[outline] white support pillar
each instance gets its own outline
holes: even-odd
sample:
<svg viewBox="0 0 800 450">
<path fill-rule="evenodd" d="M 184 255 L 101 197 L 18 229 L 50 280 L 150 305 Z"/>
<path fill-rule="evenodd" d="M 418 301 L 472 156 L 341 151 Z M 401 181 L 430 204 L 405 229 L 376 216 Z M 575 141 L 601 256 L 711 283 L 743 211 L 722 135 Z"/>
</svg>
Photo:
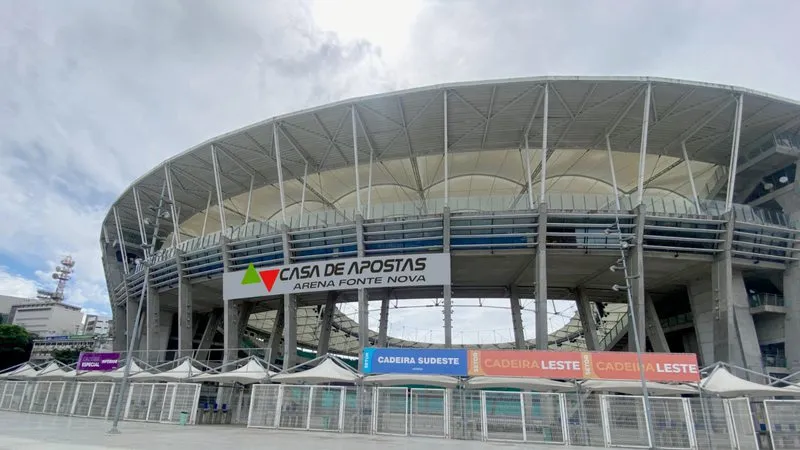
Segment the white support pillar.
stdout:
<svg viewBox="0 0 800 450">
<path fill-rule="evenodd" d="M 533 210 L 534 204 L 532 185 L 531 160 L 531 151 L 529 147 L 529 141 L 527 131 L 524 137 L 525 153 L 525 167 L 527 183 L 528 198 L 529 208 Z"/>
<path fill-rule="evenodd" d="M 355 105 L 351 105 L 351 110 L 352 133 L 353 145 L 354 167 L 356 194 L 357 211 L 360 216 L 362 213 L 362 208 L 360 192 L 359 167 L 358 152 L 358 137 L 356 123 L 356 112 Z"/>
<path fill-rule="evenodd" d="M 284 307 L 281 299 L 279 300 L 275 318 L 268 342 L 268 348 L 270 352 L 269 359 L 270 364 L 274 364 L 278 357 L 281 351 L 281 347 L 284 325 Z"/>
<path fill-rule="evenodd" d="M 443 310 L 444 332 L 445 348 L 452 348 L 452 285 L 443 285 Z M 443 252 L 449 255 L 450 249 L 450 210 L 448 206 L 445 206 L 443 210 Z"/>
<path fill-rule="evenodd" d="M 445 207 L 449 206 L 449 157 L 448 124 L 448 91 L 446 88 L 443 94 L 443 114 L 444 118 L 443 122 L 444 148 L 444 196 L 445 198 L 444 203 Z"/>
<path fill-rule="evenodd" d="M 251 210 L 252 199 L 254 180 L 254 175 L 251 175 L 248 193 L 247 203 L 244 224 L 246 225 L 249 223 Z M 301 213 L 302 215 L 302 210 Z"/>
<path fill-rule="evenodd" d="M 738 158 L 740 143 L 741 126 L 742 122 L 743 98 L 743 94 L 739 94 L 737 101 L 734 126 L 732 146 L 731 157 L 729 167 L 729 176 L 727 188 L 725 209 L 727 213 L 732 209 L 733 201 L 733 197 L 735 189 L 736 174 L 738 167 Z"/>
<path fill-rule="evenodd" d="M 363 370 L 364 361 L 363 360 L 363 349 L 369 346 L 369 325 L 368 321 L 369 317 L 369 302 L 368 293 L 365 289 L 361 288 L 357 290 L 358 312 L 358 326 L 359 348 L 359 370 Z M 365 253 L 363 230 L 363 219 L 361 215 L 357 215 L 355 224 L 357 237 L 357 253 L 359 257 L 363 257 Z"/>
<path fill-rule="evenodd" d="M 286 215 L 285 211 L 286 205 L 284 192 L 283 173 L 279 138 L 277 130 L 277 124 L 273 121 L 273 140 L 275 151 L 277 170 L 279 189 L 282 221 L 284 225 L 287 225 Z"/>
<path fill-rule="evenodd" d="M 221 184 L 219 161 L 216 148 L 212 143 L 211 148 L 211 153 L 216 194 L 220 218 L 220 225 L 223 236 L 227 228 L 224 205 L 224 201 Z"/>
<path fill-rule="evenodd" d="M 370 153 L 368 175 L 368 180 L 367 203 L 367 219 L 372 218 L 372 191 L 373 169 L 373 150 L 370 145 Z"/>
<path fill-rule="evenodd" d="M 211 204 L 212 194 L 209 190 L 209 193 L 206 206 L 204 213 L 204 217 L 201 232 L 201 236 L 205 236 L 207 227 L 208 216 Z"/>
<path fill-rule="evenodd" d="M 300 216 L 300 223 L 303 227 L 303 222 L 305 209 L 305 205 L 306 193 L 308 173 L 308 161 L 305 162 L 304 171 L 302 189 L 301 197 Z"/>
<path fill-rule="evenodd" d="M 140 239 L 143 247 L 147 247 L 147 242 L 146 231 L 138 193 L 138 189 L 136 187 L 132 187 L 132 192 L 134 199 L 134 204 L 136 212 L 137 217 L 137 221 L 140 233 Z"/>
<path fill-rule="evenodd" d="M 177 246 L 181 241 L 179 213 L 176 207 L 176 203 L 174 195 L 171 166 L 169 164 L 165 164 L 164 168 L 165 172 L 165 178 L 168 196 L 170 204 L 170 212 L 173 228 L 173 245 Z"/>
<path fill-rule="evenodd" d="M 642 126 L 639 159 L 637 186 L 637 201 L 636 205 L 640 205 L 643 201 L 644 185 L 645 168 L 649 127 L 650 108 L 652 92 L 652 84 L 648 82 L 644 102 L 644 107 L 642 121 Z"/>
<path fill-rule="evenodd" d="M 146 305 L 146 336 L 147 360 L 149 364 L 156 365 L 162 361 L 164 348 L 161 348 L 161 342 L 160 303 L 160 298 L 156 289 L 151 286 L 147 286 Z"/>
<path fill-rule="evenodd" d="M 617 182 L 614 162 L 613 155 L 611 147 L 610 138 L 608 134 L 606 134 L 605 138 L 610 167 L 610 170 L 615 200 L 615 205 L 618 212 L 621 209 L 619 191 Z"/>
<path fill-rule="evenodd" d="M 544 87 L 543 123 L 542 150 L 540 166 L 541 164 L 540 179 L 540 196 L 539 203 L 546 203 L 546 192 L 547 170 L 548 140 L 548 127 L 549 105 L 549 83 L 546 83 Z"/>
<path fill-rule="evenodd" d="M 284 345 L 283 354 L 283 368 L 286 369 L 294 366 L 297 358 L 297 295 L 284 294 L 283 299 L 283 341 Z M 291 264 L 292 261 L 289 240 L 288 226 L 284 225 L 282 231 L 283 255 L 284 265 Z"/>
<path fill-rule="evenodd" d="M 121 255 L 121 261 L 123 268 L 124 272 L 123 281 L 125 277 L 129 272 L 126 247 L 118 213 L 116 206 L 113 206 L 112 209 L 114 217 L 115 225 L 117 233 L 117 239 L 118 245 Z"/>
<path fill-rule="evenodd" d="M 697 214 L 702 214 L 702 210 L 700 205 L 699 198 L 696 187 L 695 181 L 688 156 L 685 140 L 681 142 L 682 154 L 683 158 L 686 165 L 691 189 L 694 202 L 696 209 Z"/>
<path fill-rule="evenodd" d="M 190 282 L 183 274 L 183 256 L 179 252 L 176 257 L 178 273 L 178 310 L 177 314 L 178 320 L 178 343 L 177 348 L 179 357 L 191 356 L 193 352 L 193 338 L 194 334 L 193 313 L 193 301 L 192 288 Z"/>
<path fill-rule="evenodd" d="M 536 348 L 539 350 L 547 350 L 549 344 L 547 300 L 548 293 L 547 276 L 547 255 L 546 244 L 547 222 L 547 203 L 540 203 L 538 211 L 537 241 L 536 256 L 536 297 L 535 301 L 536 307 Z"/>
</svg>

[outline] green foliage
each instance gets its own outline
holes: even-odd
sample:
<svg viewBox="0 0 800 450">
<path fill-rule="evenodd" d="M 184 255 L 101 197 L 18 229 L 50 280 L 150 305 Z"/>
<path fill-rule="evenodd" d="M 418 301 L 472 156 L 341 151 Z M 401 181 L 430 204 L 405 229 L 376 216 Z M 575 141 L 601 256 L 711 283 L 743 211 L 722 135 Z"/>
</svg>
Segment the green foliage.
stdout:
<svg viewBox="0 0 800 450">
<path fill-rule="evenodd" d="M 0 324 L 0 370 L 15 366 L 21 363 L 28 361 L 33 344 L 33 340 L 35 336 L 30 334 L 26 329 L 17 325 L 5 324 Z"/>
<path fill-rule="evenodd" d="M 87 348 L 82 348 L 80 349 L 64 349 L 54 350 L 51 355 L 53 359 L 67 365 L 70 365 L 77 362 L 79 358 L 81 352 L 91 352 L 91 349 Z"/>
</svg>

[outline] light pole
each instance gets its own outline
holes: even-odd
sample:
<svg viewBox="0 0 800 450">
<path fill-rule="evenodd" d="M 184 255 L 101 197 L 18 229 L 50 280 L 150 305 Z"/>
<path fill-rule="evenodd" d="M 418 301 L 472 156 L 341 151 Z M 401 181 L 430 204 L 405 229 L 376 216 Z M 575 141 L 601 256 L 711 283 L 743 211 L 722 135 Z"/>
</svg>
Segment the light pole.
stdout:
<svg viewBox="0 0 800 450">
<path fill-rule="evenodd" d="M 634 305 L 629 280 L 640 278 L 640 275 L 630 276 L 629 274 L 626 256 L 626 251 L 630 245 L 627 238 L 623 237 L 617 209 L 615 216 L 615 222 L 613 228 L 605 230 L 607 235 L 615 231 L 619 242 L 621 258 L 617 260 L 616 264 L 611 266 L 610 270 L 614 272 L 621 269 L 624 275 L 625 284 L 621 286 L 616 284 L 611 287 L 615 291 L 624 290 L 627 296 L 628 312 L 629 321 L 632 325 L 629 334 L 633 333 L 633 337 L 639 371 L 644 403 L 645 417 L 648 436 L 649 448 L 654 449 L 654 432 L 652 423 L 652 419 L 650 399 L 647 386 L 642 358 L 642 347 L 639 336 L 637 322 L 634 313 Z"/>
</svg>

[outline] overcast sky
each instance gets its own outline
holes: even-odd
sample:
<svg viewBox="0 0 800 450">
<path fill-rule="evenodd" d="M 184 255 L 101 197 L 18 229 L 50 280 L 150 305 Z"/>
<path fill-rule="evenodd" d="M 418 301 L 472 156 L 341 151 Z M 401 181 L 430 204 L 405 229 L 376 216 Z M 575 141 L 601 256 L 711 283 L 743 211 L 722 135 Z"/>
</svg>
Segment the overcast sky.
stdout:
<svg viewBox="0 0 800 450">
<path fill-rule="evenodd" d="M 164 159 L 213 136 L 274 115 L 354 96 L 443 82 L 539 75 L 636 75 L 670 77 L 739 85 L 799 99 L 797 33 L 800 1 L 585 1 L 482 0 L 478 1 L 362 0 L 188 0 L 164 1 L 0 0 L 0 294 L 32 296 L 38 286 L 51 287 L 50 272 L 62 255 L 71 254 L 78 261 L 67 299 L 95 312 L 109 309 L 98 243 L 101 219 L 112 202 L 131 181 Z M 457 313 L 454 337 L 477 330 L 504 330 L 510 334 L 510 315 L 467 308 Z M 439 332 L 442 314 L 418 309 L 412 316 L 395 315 L 391 329 L 399 334 L 404 326 Z"/>
</svg>

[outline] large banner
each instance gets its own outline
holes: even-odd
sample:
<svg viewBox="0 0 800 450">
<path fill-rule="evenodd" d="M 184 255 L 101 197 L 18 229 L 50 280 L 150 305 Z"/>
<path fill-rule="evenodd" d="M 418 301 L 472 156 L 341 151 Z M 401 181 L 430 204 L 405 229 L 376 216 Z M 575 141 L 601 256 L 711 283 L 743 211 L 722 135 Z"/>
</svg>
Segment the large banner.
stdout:
<svg viewBox="0 0 800 450">
<path fill-rule="evenodd" d="M 76 370 L 80 372 L 87 371 L 109 371 L 117 369 L 119 366 L 120 353 L 93 353 L 84 352 L 80 353 L 77 365 Z"/>
<path fill-rule="evenodd" d="M 467 376 L 467 349 L 422 349 L 400 348 L 366 348 L 364 352 L 363 373 L 368 374 L 417 374 L 463 376 Z"/>
<path fill-rule="evenodd" d="M 258 269 L 251 264 L 246 270 L 225 273 L 223 277 L 223 300 L 230 300 L 274 295 L 363 288 L 407 287 L 451 284 L 450 255 L 445 253 L 353 258 L 296 264 Z"/>
<path fill-rule="evenodd" d="M 636 353 L 626 352 L 573 352 L 498 350 L 469 350 L 469 375 L 529 377 L 565 379 L 587 379 L 640 380 L 640 373 Z M 663 382 L 696 382 L 701 380 L 696 355 L 687 353 L 678 354 L 668 353 L 643 353 L 641 357 L 646 379 L 650 381 Z"/>
</svg>

